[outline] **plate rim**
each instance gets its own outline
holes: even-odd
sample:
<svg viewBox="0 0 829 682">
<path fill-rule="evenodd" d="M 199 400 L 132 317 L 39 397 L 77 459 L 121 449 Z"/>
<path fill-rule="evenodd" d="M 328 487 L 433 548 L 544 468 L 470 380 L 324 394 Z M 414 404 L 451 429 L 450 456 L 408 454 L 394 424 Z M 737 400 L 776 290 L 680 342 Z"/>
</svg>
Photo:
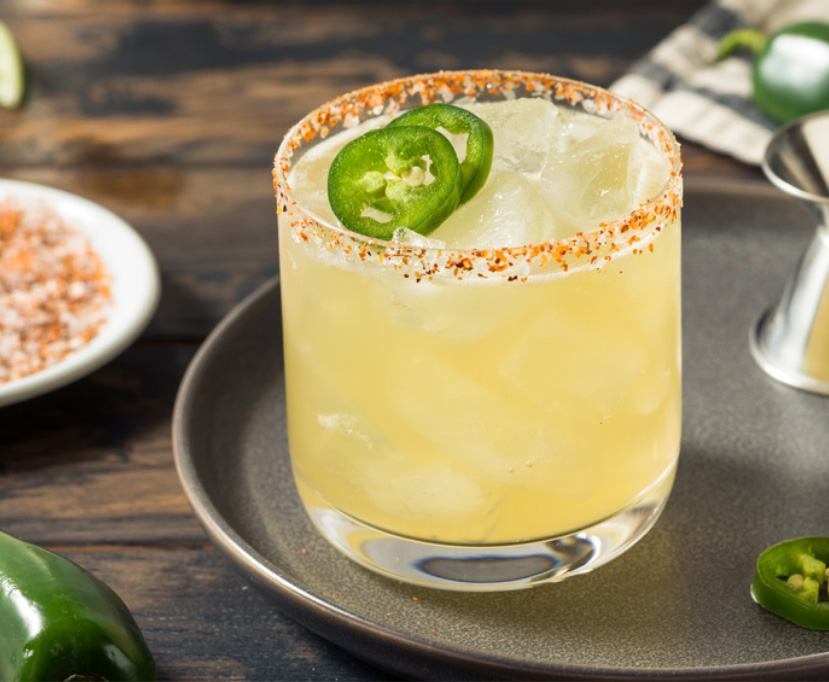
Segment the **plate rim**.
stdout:
<svg viewBox="0 0 829 682">
<path fill-rule="evenodd" d="M 227 332 L 237 326 L 261 301 L 279 290 L 281 278 L 277 275 L 265 282 L 236 305 L 209 334 L 187 367 L 175 400 L 172 427 L 172 444 L 176 469 L 189 504 L 210 538 L 241 572 L 258 586 L 266 589 L 288 615 L 305 627 L 372 665 L 397 673 L 412 673 L 421 659 L 461 672 L 536 679 L 601 679 L 605 680 L 671 678 L 684 680 L 739 679 L 788 679 L 826 673 L 829 668 L 829 652 L 825 652 L 771 661 L 695 667 L 669 667 L 613 668 L 567 663 L 555 664 L 484 653 L 438 644 L 362 616 L 326 599 L 291 581 L 278 566 L 251 546 L 221 514 L 199 479 L 187 433 L 187 423 L 203 368 L 221 347 Z M 685 185 L 691 192 L 728 194 L 736 192 L 749 195 L 785 198 L 782 193 L 764 182 L 727 180 L 715 182 L 693 181 Z M 380 651 L 390 646 L 413 661 L 412 668 L 390 668 L 362 640 Z"/>
<path fill-rule="evenodd" d="M 0 408 L 28 400 L 61 388 L 95 371 L 112 360 L 125 350 L 140 336 L 157 310 L 161 296 L 161 278 L 158 263 L 144 238 L 120 216 L 98 203 L 75 193 L 38 183 L 8 178 L 0 178 L 0 196 L 18 201 L 31 199 L 61 215 L 60 203 L 96 213 L 106 222 L 107 228 L 120 238 L 129 241 L 130 260 L 138 269 L 148 285 L 137 299 L 117 327 L 111 327 L 113 314 L 118 308 L 118 302 L 114 300 L 110 313 L 95 338 L 80 348 L 70 353 L 56 363 L 37 372 L 0 384 Z M 113 289 L 118 276 L 113 270 L 113 263 L 92 244 L 92 248 L 101 258 L 113 279 Z M 83 220 L 73 220 L 70 226 L 91 239 L 92 234 Z"/>
</svg>

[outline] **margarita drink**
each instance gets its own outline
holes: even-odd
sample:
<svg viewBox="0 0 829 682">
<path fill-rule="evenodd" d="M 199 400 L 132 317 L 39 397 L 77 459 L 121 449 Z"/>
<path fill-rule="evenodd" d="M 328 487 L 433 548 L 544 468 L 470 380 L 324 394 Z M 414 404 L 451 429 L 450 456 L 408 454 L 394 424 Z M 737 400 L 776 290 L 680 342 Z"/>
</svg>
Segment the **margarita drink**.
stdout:
<svg viewBox="0 0 829 682">
<path fill-rule="evenodd" d="M 331 541 L 371 567 L 420 583 L 499 584 L 560 577 L 573 569 L 558 566 L 534 576 L 508 575 L 506 580 L 444 577 L 421 579 L 382 554 L 371 557 L 359 538 L 397 538 L 392 555 L 407 541 L 422 547 L 452 546 L 454 557 L 468 558 L 464 547 L 495 557 L 498 547 L 530 546 L 573 535 L 624 515 L 626 527 L 612 553 L 635 540 L 656 520 L 672 484 L 680 436 L 680 162 L 672 136 L 644 112 L 597 89 L 546 76 L 482 71 L 475 79 L 461 74 L 442 74 L 379 87 L 331 103 L 290 132 L 277 157 L 281 283 L 290 452 L 299 492 L 312 518 Z M 494 161 L 485 186 L 426 237 L 400 228 L 389 242 L 363 237 L 340 228 L 327 202 L 326 178 L 332 159 L 346 142 L 423 102 L 422 98 L 451 99 L 489 123 L 494 135 Z M 610 557 L 579 558 L 592 568 Z M 452 140 L 462 158 L 462 140 Z"/>
</svg>

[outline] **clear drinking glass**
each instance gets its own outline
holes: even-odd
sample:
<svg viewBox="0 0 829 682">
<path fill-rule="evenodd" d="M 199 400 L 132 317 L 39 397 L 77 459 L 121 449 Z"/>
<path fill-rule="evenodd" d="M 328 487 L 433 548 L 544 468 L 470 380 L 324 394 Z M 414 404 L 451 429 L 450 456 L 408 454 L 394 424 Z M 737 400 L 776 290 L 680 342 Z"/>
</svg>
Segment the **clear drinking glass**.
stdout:
<svg viewBox="0 0 829 682">
<path fill-rule="evenodd" d="M 308 115 L 287 134 L 275 158 L 289 443 L 297 487 L 308 514 L 322 535 L 351 558 L 379 573 L 416 584 L 463 591 L 515 589 L 592 570 L 627 549 L 651 527 L 663 509 L 673 483 L 680 439 L 681 403 L 680 258 L 681 160 L 672 133 L 642 108 L 594 86 L 540 74 L 488 70 L 440 73 L 388 82 L 342 96 Z M 558 107 L 605 118 L 623 117 L 636 123 L 639 135 L 656 150 L 665 173 L 660 191 L 620 219 L 581 225 L 571 237 L 524 246 L 452 250 L 421 243 L 383 242 L 352 233 L 325 217 L 327 166 L 313 162 L 292 173 L 303 154 L 357 123 L 434 101 L 487 102 L 528 97 L 552 100 Z M 535 146 L 528 120 L 526 146 Z"/>
</svg>

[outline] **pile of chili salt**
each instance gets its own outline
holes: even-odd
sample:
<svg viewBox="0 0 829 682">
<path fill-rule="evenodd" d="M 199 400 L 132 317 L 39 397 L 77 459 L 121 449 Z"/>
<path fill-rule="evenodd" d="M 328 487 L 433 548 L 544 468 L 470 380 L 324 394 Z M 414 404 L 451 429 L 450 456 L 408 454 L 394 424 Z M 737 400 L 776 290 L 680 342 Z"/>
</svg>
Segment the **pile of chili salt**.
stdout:
<svg viewBox="0 0 829 682">
<path fill-rule="evenodd" d="M 65 223 L 53 210 L 41 205 L 24 206 L 7 199 L 0 199 L 0 384 L 38 372 L 56 363 L 94 338 L 106 319 L 107 309 L 111 303 L 110 276 L 98 255 L 92 250 L 87 237 Z"/>
</svg>

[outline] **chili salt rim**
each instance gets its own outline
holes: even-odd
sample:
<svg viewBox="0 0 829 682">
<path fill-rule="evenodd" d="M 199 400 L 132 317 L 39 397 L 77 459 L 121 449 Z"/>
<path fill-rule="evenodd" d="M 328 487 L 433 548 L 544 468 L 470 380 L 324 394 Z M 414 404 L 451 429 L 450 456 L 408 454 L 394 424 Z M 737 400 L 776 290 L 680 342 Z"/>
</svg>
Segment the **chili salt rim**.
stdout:
<svg viewBox="0 0 829 682">
<path fill-rule="evenodd" d="M 513 280 L 526 280 L 530 268 L 555 263 L 564 273 L 575 267 L 600 266 L 622 251 L 642 252 L 645 240 L 676 220 L 682 204 L 682 163 L 678 142 L 666 126 L 640 105 L 597 86 L 546 74 L 507 70 L 444 71 L 396 79 L 341 95 L 311 112 L 287 132 L 274 158 L 273 178 L 278 214 L 289 216 L 294 239 L 322 244 L 341 253 L 348 260 L 387 262 L 417 280 L 448 275 L 458 279 L 472 276 L 480 278 L 497 277 Z M 294 200 L 287 179 L 294 153 L 318 137 L 325 138 L 339 128 L 350 128 L 367 119 L 395 113 L 415 101 L 417 107 L 435 101 L 449 102 L 461 97 L 474 99 L 498 96 L 513 99 L 522 88 L 525 96 L 540 97 L 575 108 L 580 106 L 586 113 L 604 115 L 620 112 L 638 124 L 640 132 L 670 163 L 668 178 L 660 191 L 626 215 L 616 220 L 599 224 L 595 230 L 577 233 L 572 237 L 523 246 L 479 249 L 457 249 L 433 248 L 385 241 L 363 235 L 323 220 Z"/>
</svg>

